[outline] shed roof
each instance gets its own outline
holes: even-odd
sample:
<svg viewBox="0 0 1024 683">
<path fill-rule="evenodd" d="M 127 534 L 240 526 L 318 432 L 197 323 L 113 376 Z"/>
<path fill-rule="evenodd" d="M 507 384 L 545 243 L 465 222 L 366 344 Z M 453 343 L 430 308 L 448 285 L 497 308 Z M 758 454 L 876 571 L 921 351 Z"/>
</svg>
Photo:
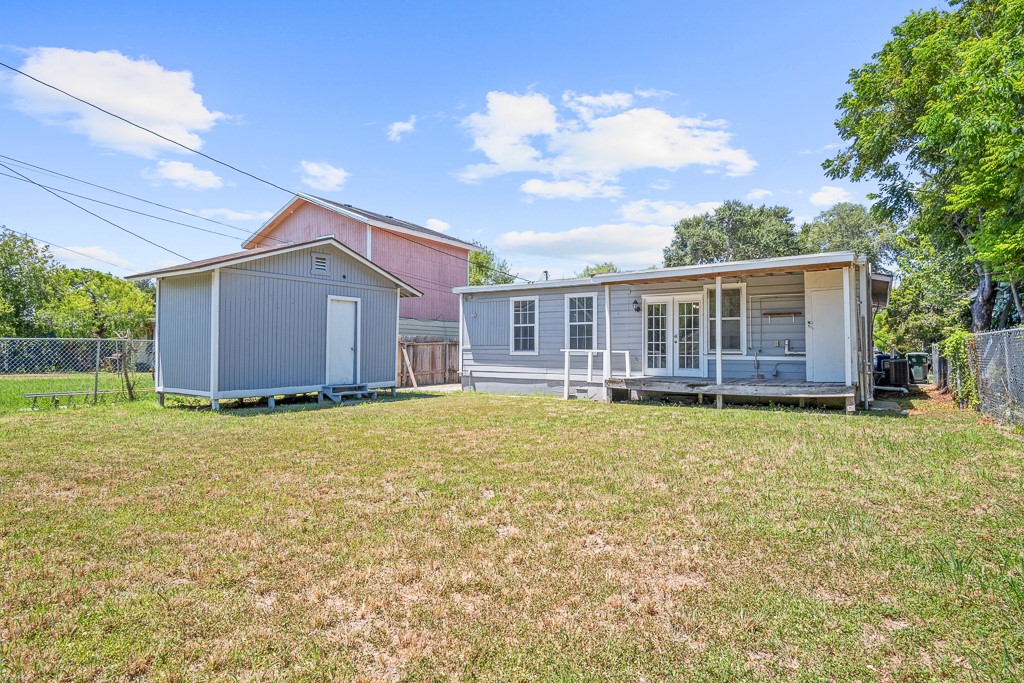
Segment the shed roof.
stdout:
<svg viewBox="0 0 1024 683">
<path fill-rule="evenodd" d="M 247 250 L 131 275 L 125 279 L 134 281 L 173 276 L 178 276 L 209 271 L 214 269 L 317 246 L 332 247 L 396 284 L 402 291 L 404 297 L 420 297 L 423 293 L 348 247 L 332 236 L 328 236 L 309 241 Z"/>
<path fill-rule="evenodd" d="M 296 202 L 304 201 L 375 227 L 385 230 L 417 236 L 471 251 L 479 251 L 481 247 L 470 242 L 464 241 L 414 223 L 356 207 L 350 204 L 344 204 L 316 196 L 303 193 L 296 193 L 295 197 L 243 242 L 243 247 L 248 248 L 256 243 L 257 239 L 269 232 Z"/>
<path fill-rule="evenodd" d="M 626 272 L 600 274 L 591 277 L 535 282 L 524 284 L 490 285 L 459 287 L 452 289 L 456 293 L 473 293 L 543 289 L 584 285 L 604 285 L 666 282 L 713 278 L 719 276 L 749 276 L 753 275 L 811 271 L 837 268 L 866 263 L 865 257 L 850 251 L 725 262 Z"/>
</svg>

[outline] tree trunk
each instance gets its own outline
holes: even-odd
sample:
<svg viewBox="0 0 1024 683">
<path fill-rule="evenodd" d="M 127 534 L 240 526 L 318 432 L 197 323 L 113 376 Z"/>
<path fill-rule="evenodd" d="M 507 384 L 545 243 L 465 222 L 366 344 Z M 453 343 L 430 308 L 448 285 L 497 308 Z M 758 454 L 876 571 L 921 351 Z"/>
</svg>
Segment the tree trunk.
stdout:
<svg viewBox="0 0 1024 683">
<path fill-rule="evenodd" d="M 1010 289 L 1011 297 L 1016 309 L 1019 324 L 1024 324 L 1024 307 L 1022 307 L 1020 296 L 1015 283 L 1010 282 Z"/>
<path fill-rule="evenodd" d="M 975 297 L 971 307 L 972 321 L 971 332 L 977 332 L 987 331 L 991 328 L 994 306 L 998 290 L 990 272 L 979 263 L 975 263 L 974 267 L 978 276 L 978 284 Z"/>
</svg>

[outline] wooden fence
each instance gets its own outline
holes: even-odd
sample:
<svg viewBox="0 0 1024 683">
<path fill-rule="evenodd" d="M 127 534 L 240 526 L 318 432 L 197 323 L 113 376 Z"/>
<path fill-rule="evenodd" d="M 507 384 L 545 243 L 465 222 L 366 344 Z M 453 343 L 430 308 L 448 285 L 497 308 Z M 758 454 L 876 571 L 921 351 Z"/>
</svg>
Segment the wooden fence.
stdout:
<svg viewBox="0 0 1024 683">
<path fill-rule="evenodd" d="M 458 365 L 458 342 L 439 337 L 423 336 L 400 336 L 399 340 L 397 361 L 398 367 L 399 387 L 419 387 L 459 382 Z"/>
</svg>

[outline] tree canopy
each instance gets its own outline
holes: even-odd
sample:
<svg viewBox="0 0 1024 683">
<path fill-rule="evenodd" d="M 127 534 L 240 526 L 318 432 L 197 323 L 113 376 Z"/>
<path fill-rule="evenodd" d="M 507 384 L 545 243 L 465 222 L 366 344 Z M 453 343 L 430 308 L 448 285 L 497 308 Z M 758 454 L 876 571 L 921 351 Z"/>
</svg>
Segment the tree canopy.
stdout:
<svg viewBox="0 0 1024 683">
<path fill-rule="evenodd" d="M 498 257 L 493 250 L 478 242 L 473 242 L 479 247 L 481 251 L 470 252 L 469 257 L 470 264 L 469 273 L 469 285 L 509 284 L 515 281 L 515 276 L 509 273 L 509 266 L 507 261 Z"/>
<path fill-rule="evenodd" d="M 606 261 L 598 264 L 588 265 L 580 272 L 576 274 L 577 277 L 582 278 L 591 277 L 595 275 L 609 273 L 617 273 L 621 271 L 612 261 Z"/>
<path fill-rule="evenodd" d="M 38 318 L 48 326 L 59 337 L 96 337 L 101 338 L 130 336 L 139 337 L 145 333 L 146 324 L 154 315 L 154 297 L 144 288 L 108 274 L 93 270 L 59 268 L 51 276 L 54 280 L 54 288 L 59 294 L 38 311 Z"/>
<path fill-rule="evenodd" d="M 12 231 L 0 228 L 0 336 L 118 337 L 127 334 L 138 337 L 145 333 L 146 324 L 154 315 L 154 293 L 148 286 L 133 284 L 108 274 L 88 269 L 74 269 L 58 264 L 47 247 Z"/>
<path fill-rule="evenodd" d="M 914 229 L 940 251 L 952 251 L 973 265 L 976 281 L 972 304 L 972 328 L 978 330 L 989 328 L 999 288 L 993 276 L 1012 280 L 1024 277 L 1024 239 L 1020 227 L 1024 217 L 1024 102 L 1024 0 L 961 0 L 949 11 L 914 12 L 893 30 L 893 36 L 869 62 L 851 73 L 849 90 L 837 104 L 842 114 L 835 125 L 848 146 L 823 165 L 831 178 L 874 179 L 880 186 L 876 208 L 884 217 L 913 222 Z"/>
<path fill-rule="evenodd" d="M 816 253 L 832 251 L 853 251 L 867 256 L 875 271 L 884 270 L 893 264 L 896 229 L 890 222 L 877 220 L 863 205 L 852 203 L 840 203 L 822 212 L 812 221 L 801 226 L 797 241 L 799 253 Z"/>
<path fill-rule="evenodd" d="M 797 240 L 790 208 L 780 206 L 754 206 L 730 199 L 712 212 L 684 219 L 677 223 L 672 241 L 664 251 L 664 265 L 668 267 L 793 255 L 798 253 Z"/>
<path fill-rule="evenodd" d="M 50 277 L 51 272 L 57 267 L 52 255 L 47 247 L 0 226 L 0 336 L 35 336 L 45 332 L 37 323 L 36 312 L 48 303 L 53 295 Z"/>
</svg>

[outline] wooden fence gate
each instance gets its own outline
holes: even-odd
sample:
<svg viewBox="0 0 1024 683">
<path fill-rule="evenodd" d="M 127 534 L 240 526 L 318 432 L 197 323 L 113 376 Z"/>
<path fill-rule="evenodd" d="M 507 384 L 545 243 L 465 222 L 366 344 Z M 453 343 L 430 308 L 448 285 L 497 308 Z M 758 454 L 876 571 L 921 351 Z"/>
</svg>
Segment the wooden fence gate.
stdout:
<svg viewBox="0 0 1024 683">
<path fill-rule="evenodd" d="M 427 336 L 399 336 L 397 363 L 398 367 L 399 387 L 418 387 L 454 383 L 459 382 L 458 365 L 458 342 L 439 337 Z"/>
</svg>

